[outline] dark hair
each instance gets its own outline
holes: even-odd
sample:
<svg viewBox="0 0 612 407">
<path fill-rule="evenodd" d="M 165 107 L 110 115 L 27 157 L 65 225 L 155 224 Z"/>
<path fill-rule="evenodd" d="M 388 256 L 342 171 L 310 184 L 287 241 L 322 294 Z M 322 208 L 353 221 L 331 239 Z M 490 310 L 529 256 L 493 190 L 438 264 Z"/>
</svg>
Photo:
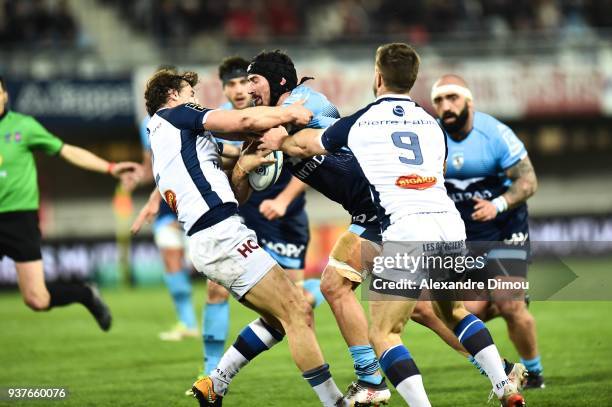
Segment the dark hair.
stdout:
<svg viewBox="0 0 612 407">
<path fill-rule="evenodd" d="M 172 70 L 164 69 L 156 72 L 147 82 L 145 92 L 145 99 L 147 112 L 151 116 L 165 104 L 167 103 L 170 92 L 175 90 L 179 92 L 184 85 L 183 82 L 187 82 L 190 86 L 195 86 L 198 81 L 198 75 L 194 72 L 185 72 L 180 74 Z"/>
<path fill-rule="evenodd" d="M 224 84 L 228 81 L 235 78 L 247 76 L 247 69 L 250 63 L 245 59 L 238 56 L 233 56 L 224 59 L 219 66 L 218 71 L 219 78 Z"/>
<path fill-rule="evenodd" d="M 416 51 L 409 45 L 404 43 L 391 43 L 380 46 L 377 50 L 376 55 L 376 66 L 382 77 L 386 88 L 392 91 L 400 93 L 406 93 L 411 90 L 417 78 L 420 62 L 420 58 Z"/>
<path fill-rule="evenodd" d="M 4 91 L 8 90 L 6 88 L 6 83 L 4 78 L 1 74 L 0 77 L 0 85 Z"/>
<path fill-rule="evenodd" d="M 254 57 L 249 66 L 247 72 L 250 74 L 259 74 L 267 79 L 270 87 L 270 104 L 275 105 L 282 94 L 292 90 L 298 85 L 297 76 L 293 61 L 288 55 L 279 50 L 273 51 L 264 51 Z"/>
</svg>

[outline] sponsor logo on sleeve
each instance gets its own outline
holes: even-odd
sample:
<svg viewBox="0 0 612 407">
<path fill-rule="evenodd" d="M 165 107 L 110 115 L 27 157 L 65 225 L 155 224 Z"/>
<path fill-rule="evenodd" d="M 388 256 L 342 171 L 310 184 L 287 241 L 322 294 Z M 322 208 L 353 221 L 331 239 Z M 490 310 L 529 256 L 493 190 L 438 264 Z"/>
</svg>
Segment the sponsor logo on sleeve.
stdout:
<svg viewBox="0 0 612 407">
<path fill-rule="evenodd" d="M 415 174 L 411 174 L 398 177 L 396 181 L 396 186 L 406 189 L 424 190 L 433 186 L 437 183 L 437 178 L 434 176 L 422 176 Z"/>
</svg>

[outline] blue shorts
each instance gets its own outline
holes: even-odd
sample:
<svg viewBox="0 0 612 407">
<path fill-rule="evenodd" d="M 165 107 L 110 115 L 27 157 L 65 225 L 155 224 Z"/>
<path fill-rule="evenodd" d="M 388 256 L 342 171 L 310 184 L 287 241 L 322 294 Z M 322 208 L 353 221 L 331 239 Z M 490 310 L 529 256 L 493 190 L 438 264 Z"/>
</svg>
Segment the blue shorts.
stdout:
<svg viewBox="0 0 612 407">
<path fill-rule="evenodd" d="M 300 211 L 296 214 L 278 219 L 270 221 L 266 219 L 255 209 L 250 209 L 246 206 L 240 208 L 240 214 L 243 218 L 246 226 L 254 231 L 257 235 L 260 246 L 270 254 L 278 263 L 282 267 L 286 269 L 304 269 L 307 248 L 310 236 L 309 233 L 308 218 L 305 211 Z"/>
<path fill-rule="evenodd" d="M 359 224 L 353 223 L 349 226 L 348 231 L 353 233 L 364 239 L 371 241 L 378 244 L 382 242 L 381 228 L 379 223 L 371 224 Z"/>
</svg>

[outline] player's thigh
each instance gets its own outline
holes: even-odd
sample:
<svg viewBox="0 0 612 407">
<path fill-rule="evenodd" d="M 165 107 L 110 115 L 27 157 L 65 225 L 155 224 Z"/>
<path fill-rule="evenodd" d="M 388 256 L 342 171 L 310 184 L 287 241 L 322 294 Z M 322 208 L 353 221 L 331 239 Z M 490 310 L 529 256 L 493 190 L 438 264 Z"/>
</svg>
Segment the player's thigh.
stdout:
<svg viewBox="0 0 612 407">
<path fill-rule="evenodd" d="M 373 301 L 369 301 L 370 317 L 370 336 L 374 337 L 378 335 L 401 334 L 403 328 L 411 316 L 417 301 L 410 299 L 404 300 L 395 300 Z"/>
<path fill-rule="evenodd" d="M 44 275 L 43 264 L 42 260 L 34 260 L 36 261 L 22 262 L 16 262 L 15 265 L 17 271 L 18 285 L 23 298 L 28 303 L 37 304 L 43 306 L 49 302 L 49 294 L 45 284 Z"/>
</svg>

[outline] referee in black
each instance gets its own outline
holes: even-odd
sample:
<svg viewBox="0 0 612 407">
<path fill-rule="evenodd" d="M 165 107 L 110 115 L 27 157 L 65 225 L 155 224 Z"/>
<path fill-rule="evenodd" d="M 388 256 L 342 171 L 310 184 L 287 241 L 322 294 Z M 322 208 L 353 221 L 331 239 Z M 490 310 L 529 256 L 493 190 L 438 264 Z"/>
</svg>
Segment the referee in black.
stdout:
<svg viewBox="0 0 612 407">
<path fill-rule="evenodd" d="M 0 259 L 6 255 L 15 261 L 20 291 L 25 303 L 34 311 L 45 311 L 57 306 L 61 306 L 73 303 L 81 303 L 91 312 L 102 330 L 106 331 L 110 329 L 112 317 L 110 311 L 95 288 L 83 283 L 45 283 L 41 250 L 41 235 L 38 223 L 39 193 L 33 151 L 42 151 L 51 155 L 57 155 L 75 166 L 88 170 L 101 173 L 107 173 L 126 182 L 142 172 L 140 164 L 128 162 L 116 163 L 109 162 L 84 149 L 64 143 L 48 131 L 32 117 L 12 111 L 8 109 L 8 95 L 4 79 L 0 77 L 0 149 Z"/>
</svg>

